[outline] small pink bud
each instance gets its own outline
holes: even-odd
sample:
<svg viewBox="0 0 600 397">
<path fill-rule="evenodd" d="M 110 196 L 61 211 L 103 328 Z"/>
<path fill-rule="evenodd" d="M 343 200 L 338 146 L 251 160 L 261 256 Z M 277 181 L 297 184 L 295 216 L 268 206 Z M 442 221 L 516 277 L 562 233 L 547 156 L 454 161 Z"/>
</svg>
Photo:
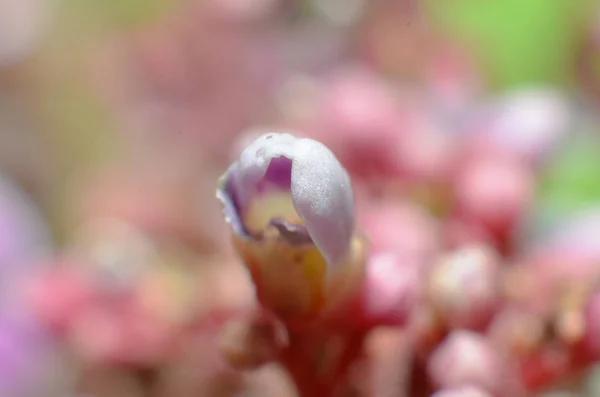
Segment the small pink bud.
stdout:
<svg viewBox="0 0 600 397">
<path fill-rule="evenodd" d="M 471 137 L 473 145 L 486 150 L 503 151 L 514 155 L 526 163 L 535 166 L 541 165 L 559 146 L 566 136 L 573 119 L 572 111 L 566 97 L 559 92 L 547 87 L 531 87 L 523 89 L 512 91 L 486 105 L 477 115 L 473 133 Z"/>
<path fill-rule="evenodd" d="M 376 75 L 359 68 L 347 68 L 337 72 L 326 89 L 322 105 L 322 121 L 324 130 L 335 132 L 330 134 L 330 138 L 340 144 L 346 143 L 350 148 L 359 149 L 361 144 L 370 146 L 380 144 L 391 139 L 398 130 L 397 121 L 397 114 L 400 109 L 400 103 L 388 85 Z M 330 143 L 326 138 L 325 143 Z"/>
<path fill-rule="evenodd" d="M 482 91 L 483 85 L 482 77 L 475 69 L 475 64 L 468 54 L 449 44 L 446 48 L 442 48 L 435 52 L 426 69 L 427 92 L 436 109 L 444 116 L 451 121 L 457 121 L 472 111 L 472 105 Z"/>
<path fill-rule="evenodd" d="M 400 164 L 401 176 L 413 184 L 425 183 L 437 186 L 446 184 L 451 176 L 454 169 L 457 152 L 457 140 L 442 126 L 432 119 L 431 115 L 421 111 L 416 113 L 411 129 L 398 138 L 396 155 Z"/>
<path fill-rule="evenodd" d="M 533 192 L 533 176 L 527 166 L 510 157 L 502 156 L 476 155 L 463 164 L 455 180 L 454 193 L 458 213 L 462 216 L 480 222 L 496 235 L 502 238 L 516 226 L 531 203 Z"/>
<path fill-rule="evenodd" d="M 520 375 L 521 381 L 525 388 L 529 390 L 539 390 L 555 383 L 563 378 L 565 374 L 572 372 L 574 370 L 571 352 L 566 346 L 558 344 L 545 344 L 537 351 L 528 357 L 520 363 Z"/>
<path fill-rule="evenodd" d="M 80 356 L 95 363 L 150 364 L 155 363 L 165 357 L 169 351 L 172 334 L 168 324 L 128 308 L 126 302 L 113 302 L 118 304 L 114 308 L 107 304 L 91 307 L 75 319 L 69 333 L 69 341 Z"/>
<path fill-rule="evenodd" d="M 77 269 L 65 268 L 59 268 L 57 269 L 52 269 L 45 273 L 42 273 L 27 286 L 29 302 L 37 316 L 48 326 L 59 332 L 63 332 L 70 326 L 71 322 L 81 314 L 93 299 L 93 290 L 91 285 L 85 274 Z"/>
<path fill-rule="evenodd" d="M 424 209 L 408 202 L 376 202 L 361 212 L 363 229 L 370 241 L 372 252 L 391 252 L 398 253 L 402 256 L 410 256 L 425 261 L 437 252 L 439 243 L 438 230 L 438 225 L 435 219 Z"/>
<path fill-rule="evenodd" d="M 363 326 L 382 325 L 403 325 L 417 307 L 419 300 L 419 293 L 422 282 L 421 272 L 418 265 L 409 256 L 405 257 L 391 252 L 387 253 L 382 252 L 371 255 L 367 262 L 362 288 L 359 293 L 356 312 L 349 314 L 357 321 L 361 321 Z"/>
<path fill-rule="evenodd" d="M 475 386 L 494 394 L 501 394 L 505 386 L 507 373 L 501 356 L 490 343 L 481 335 L 468 331 L 454 331 L 447 338 L 433 353 L 428 364 L 428 372 L 433 382 L 441 388 L 455 388 L 469 386 Z"/>
<path fill-rule="evenodd" d="M 475 244 L 479 244 L 483 243 L 488 244 L 493 244 L 494 240 L 490 233 L 481 223 L 471 219 L 462 218 L 455 216 L 451 216 L 444 221 L 444 225 L 442 227 L 442 234 L 445 247 L 449 249 L 456 249 Z"/>
<path fill-rule="evenodd" d="M 492 394 L 488 393 L 488 392 L 478 388 L 469 386 L 459 388 L 451 389 L 445 389 L 437 392 L 430 397 L 492 397 Z"/>
<path fill-rule="evenodd" d="M 369 71 L 356 67 L 348 67 L 336 72 L 322 88 L 321 99 L 318 103 L 312 127 L 307 129 L 311 136 L 330 146 L 352 175 L 366 179 L 397 176 L 399 172 L 398 137 L 403 134 L 412 127 L 414 114 L 389 86 L 376 75 Z"/>
<path fill-rule="evenodd" d="M 427 292 L 429 300 L 438 313 L 451 328 L 479 328 L 485 325 L 493 315 L 500 298 L 500 286 L 498 282 L 499 259 L 496 253 L 487 246 L 477 245 L 462 248 L 442 258 L 434 265 L 428 278 Z"/>
</svg>

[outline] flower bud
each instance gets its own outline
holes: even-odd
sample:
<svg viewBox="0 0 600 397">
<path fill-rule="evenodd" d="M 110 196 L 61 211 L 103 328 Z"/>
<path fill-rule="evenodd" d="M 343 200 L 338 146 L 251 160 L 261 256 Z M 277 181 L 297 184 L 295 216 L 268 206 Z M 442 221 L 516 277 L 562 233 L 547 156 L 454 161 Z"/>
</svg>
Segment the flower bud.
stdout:
<svg viewBox="0 0 600 397">
<path fill-rule="evenodd" d="M 374 326 L 389 325 L 393 326 L 404 325 L 418 306 L 420 295 L 420 288 L 422 284 L 421 270 L 419 264 L 409 258 L 397 254 L 383 252 L 370 255 L 366 265 L 362 287 L 358 296 L 359 301 L 351 317 L 356 321 L 363 322 L 362 326 Z"/>
<path fill-rule="evenodd" d="M 450 327 L 457 327 L 478 328 L 484 326 L 492 316 L 499 301 L 499 291 L 498 275 L 499 259 L 495 253 L 486 246 L 479 246 L 476 245 L 460 249 L 444 258 L 434 265 L 428 281 L 428 298 L 438 313 Z"/>
<path fill-rule="evenodd" d="M 459 168 L 454 183 L 454 197 L 457 215 L 481 223 L 500 241 L 508 239 L 515 227 L 519 225 L 525 213 L 529 208 L 533 197 L 533 174 L 528 166 L 512 156 L 497 155 L 493 153 L 480 153 L 468 157 Z"/>
<path fill-rule="evenodd" d="M 317 308 L 322 300 L 324 282 L 350 254 L 354 232 L 354 201 L 349 176 L 331 151 L 319 142 L 309 139 L 301 139 L 285 133 L 279 134 L 272 133 L 261 136 L 248 146 L 220 180 L 217 196 L 223 204 L 225 216 L 233 231 L 235 245 L 252 275 L 257 288 L 257 294 L 262 303 L 277 305 L 280 313 L 297 313 Z"/>
<path fill-rule="evenodd" d="M 438 225 L 435 219 L 423 208 L 415 204 L 398 202 L 375 202 L 362 212 L 362 223 L 365 231 L 370 241 L 372 252 L 392 252 L 416 258 L 418 262 L 427 262 L 439 249 Z"/>
<path fill-rule="evenodd" d="M 452 388 L 470 386 L 476 386 L 493 393 L 499 393 L 506 386 L 502 383 L 507 379 L 504 364 L 503 360 L 495 348 L 482 336 L 470 331 L 455 331 L 433 352 L 428 365 L 428 372 L 435 385 L 444 388 Z"/>
</svg>

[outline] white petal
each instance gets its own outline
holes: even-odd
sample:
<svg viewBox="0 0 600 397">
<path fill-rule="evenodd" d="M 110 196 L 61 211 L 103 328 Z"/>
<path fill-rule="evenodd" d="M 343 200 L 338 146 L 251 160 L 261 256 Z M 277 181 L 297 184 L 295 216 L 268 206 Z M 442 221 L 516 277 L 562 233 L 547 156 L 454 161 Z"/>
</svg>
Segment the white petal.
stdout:
<svg viewBox="0 0 600 397">
<path fill-rule="evenodd" d="M 299 139 L 294 145 L 292 171 L 292 197 L 296 210 L 305 223 L 311 237 L 330 265 L 334 265 L 343 259 L 349 248 L 354 228 L 354 202 L 350 179 L 346 171 L 331 151 L 321 143 L 310 139 Z"/>
</svg>

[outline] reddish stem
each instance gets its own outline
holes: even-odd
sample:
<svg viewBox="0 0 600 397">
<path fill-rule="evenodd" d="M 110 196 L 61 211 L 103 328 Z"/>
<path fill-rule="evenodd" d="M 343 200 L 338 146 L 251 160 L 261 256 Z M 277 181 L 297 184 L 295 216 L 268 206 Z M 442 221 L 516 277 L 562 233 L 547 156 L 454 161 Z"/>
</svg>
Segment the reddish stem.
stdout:
<svg viewBox="0 0 600 397">
<path fill-rule="evenodd" d="M 290 332 L 290 344 L 280 357 L 279 361 L 285 367 L 297 386 L 299 395 L 303 397 L 314 396 L 332 397 L 348 382 L 348 371 L 352 365 L 360 359 L 363 351 L 364 332 L 349 332 L 345 334 L 329 334 L 324 329 L 312 332 L 304 332 L 300 333 Z"/>
</svg>

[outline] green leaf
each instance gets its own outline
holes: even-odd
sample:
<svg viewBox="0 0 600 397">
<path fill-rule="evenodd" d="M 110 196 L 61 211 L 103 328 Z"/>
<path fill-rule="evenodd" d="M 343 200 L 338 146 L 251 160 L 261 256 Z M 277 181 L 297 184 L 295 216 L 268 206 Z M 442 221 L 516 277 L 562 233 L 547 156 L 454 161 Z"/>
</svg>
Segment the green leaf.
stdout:
<svg viewBox="0 0 600 397">
<path fill-rule="evenodd" d="M 596 135 L 573 141 L 564 147 L 546 173 L 541 183 L 539 193 L 540 205 L 548 211 L 561 212 L 568 212 L 600 203 L 600 140 Z"/>
<path fill-rule="evenodd" d="M 161 0 L 63 0 L 63 10 L 69 15 L 86 23 L 98 24 L 106 28 L 131 28 L 161 16 L 171 7 L 177 5 L 178 1 Z"/>
<path fill-rule="evenodd" d="M 551 83 L 568 83 L 571 77 L 577 38 L 592 1 L 587 0 L 427 0 L 426 4 L 436 26 L 442 26 L 449 34 L 458 38 L 472 49 L 481 59 L 494 85 L 501 88 L 530 82 Z"/>
</svg>

